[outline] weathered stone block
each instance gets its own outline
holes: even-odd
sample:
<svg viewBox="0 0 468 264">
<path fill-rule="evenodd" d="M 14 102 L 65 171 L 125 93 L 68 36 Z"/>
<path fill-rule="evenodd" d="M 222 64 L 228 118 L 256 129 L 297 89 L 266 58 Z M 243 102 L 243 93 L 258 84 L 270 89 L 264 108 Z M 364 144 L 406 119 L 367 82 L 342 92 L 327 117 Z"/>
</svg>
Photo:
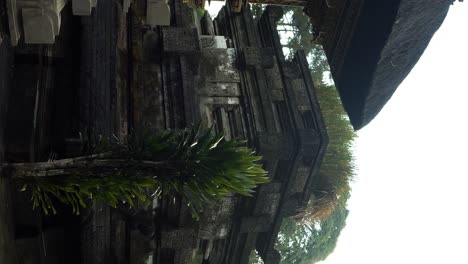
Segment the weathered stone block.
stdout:
<svg viewBox="0 0 468 264">
<path fill-rule="evenodd" d="M 198 34 L 196 28 L 189 28 L 169 27 L 165 27 L 162 29 L 163 43 L 163 50 L 166 52 L 179 52 L 183 53 L 199 51 L 200 49 L 200 45 L 198 39 Z"/>
<path fill-rule="evenodd" d="M 242 48 L 240 60 L 242 65 L 245 67 L 262 68 L 269 68 L 273 67 L 274 63 L 275 57 L 273 49 L 269 48 L 261 48 L 247 47 Z"/>
<path fill-rule="evenodd" d="M 302 72 L 301 74 L 301 70 L 297 64 L 293 62 L 287 61 L 285 62 L 284 63 L 283 68 L 284 76 L 288 78 L 293 79 L 301 78 Z"/>
<path fill-rule="evenodd" d="M 204 16 L 201 18 L 200 23 L 202 34 L 207 35 L 215 35 L 215 31 L 213 21 L 208 11 L 205 11 Z"/>
<path fill-rule="evenodd" d="M 240 231 L 241 233 L 260 232 L 265 232 L 269 230 L 271 222 L 271 218 L 267 216 L 258 216 L 254 217 L 246 217 L 242 218 L 241 223 Z"/>
<path fill-rule="evenodd" d="M 302 112 L 309 110 L 311 110 L 311 103 L 310 105 L 308 94 L 306 90 L 306 87 L 303 80 L 301 79 L 292 79 L 291 82 L 292 90 L 293 90 L 296 101 L 296 106 L 299 111 Z"/>
<path fill-rule="evenodd" d="M 240 83 L 240 77 L 236 62 L 236 53 L 234 49 L 212 49 L 202 51 L 202 55 L 200 61 L 200 76 L 204 76 L 207 82 L 230 83 Z"/>
<path fill-rule="evenodd" d="M 299 193 L 304 191 L 305 185 L 307 182 L 307 181 L 311 175 L 311 171 L 310 167 L 300 166 L 297 170 L 294 180 L 291 190 L 292 193 Z"/>
<path fill-rule="evenodd" d="M 215 36 L 204 35 L 200 36 L 200 44 L 202 49 L 225 49 L 227 48 L 227 44 L 226 39 L 224 36 Z"/>
<path fill-rule="evenodd" d="M 181 229 L 165 230 L 161 231 L 161 248 L 174 248 L 178 249 L 185 248 L 193 248 L 197 239 L 197 235 L 193 229 L 185 228 L 179 228 Z"/>
<path fill-rule="evenodd" d="M 273 217 L 276 212 L 278 208 L 281 197 L 281 193 L 277 192 L 279 193 L 262 193 L 257 197 L 256 204 L 254 212 L 255 215 L 268 215 L 272 217 Z"/>
<path fill-rule="evenodd" d="M 153 26 L 151 27 L 160 26 L 166 26 L 170 25 L 171 15 L 171 13 L 169 5 L 167 4 L 167 0 L 149 0 L 147 1 L 146 18 L 146 22 L 147 24 Z"/>
<path fill-rule="evenodd" d="M 264 153 L 271 153 L 278 158 L 283 157 L 287 157 L 291 154 L 292 148 L 291 144 L 286 136 L 279 133 L 263 133 L 259 135 L 260 150 Z"/>
<path fill-rule="evenodd" d="M 50 10 L 45 11 L 40 9 L 32 8 L 24 8 L 22 11 L 23 22 L 24 36 L 25 43 L 30 44 L 53 44 L 55 40 L 55 33 L 59 25 L 60 18 L 59 15 Z"/>
<path fill-rule="evenodd" d="M 300 204 L 297 198 L 293 196 L 285 200 L 280 210 L 280 214 L 284 217 L 292 216 L 296 214 Z"/>
<path fill-rule="evenodd" d="M 281 191 L 282 183 L 278 182 L 271 182 L 269 183 L 268 183 L 260 185 L 260 188 L 259 193 L 277 193 Z"/>
<path fill-rule="evenodd" d="M 276 61 L 271 69 L 265 69 L 265 72 L 267 83 L 270 93 L 272 101 L 284 101 L 283 82 L 280 71 L 279 70 Z"/>
<path fill-rule="evenodd" d="M 226 96 L 230 97 L 231 96 L 235 97 L 236 96 L 240 96 L 240 92 L 239 88 L 238 83 L 216 83 L 208 82 L 204 88 L 203 86 L 199 93 L 200 95 L 213 96 Z"/>
</svg>

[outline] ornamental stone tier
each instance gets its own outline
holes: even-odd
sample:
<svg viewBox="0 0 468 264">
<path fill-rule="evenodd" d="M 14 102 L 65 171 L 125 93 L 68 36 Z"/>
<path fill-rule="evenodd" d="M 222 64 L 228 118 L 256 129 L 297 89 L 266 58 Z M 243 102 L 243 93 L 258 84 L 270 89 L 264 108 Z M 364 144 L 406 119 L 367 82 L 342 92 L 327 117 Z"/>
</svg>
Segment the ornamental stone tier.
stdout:
<svg viewBox="0 0 468 264">
<path fill-rule="evenodd" d="M 8 17 L 10 40 L 12 46 L 17 46 L 22 36 L 25 44 L 53 44 L 61 31 L 61 12 L 67 5 L 71 5 L 73 16 L 90 16 L 95 8 L 98 6 L 98 1 L 106 1 L 104 0 L 6 0 L 6 5 Z M 146 24 L 152 27 L 160 25 L 169 25 L 170 21 L 170 9 L 167 0 L 147 0 L 147 17 Z M 120 0 L 123 12 L 127 13 L 133 0 Z"/>
</svg>

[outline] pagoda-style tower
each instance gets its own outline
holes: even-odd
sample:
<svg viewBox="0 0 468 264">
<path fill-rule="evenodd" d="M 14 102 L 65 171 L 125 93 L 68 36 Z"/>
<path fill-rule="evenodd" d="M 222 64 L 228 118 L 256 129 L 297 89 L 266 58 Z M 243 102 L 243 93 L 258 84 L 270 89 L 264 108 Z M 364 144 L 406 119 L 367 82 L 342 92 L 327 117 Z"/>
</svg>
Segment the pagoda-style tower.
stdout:
<svg viewBox="0 0 468 264">
<path fill-rule="evenodd" d="M 434 34 L 442 23 L 453 0 L 437 0 L 433 1 L 417 0 L 390 0 L 386 1 L 364 0 L 253 0 L 249 3 L 298 6 L 303 7 L 304 13 L 309 16 L 313 31 L 315 41 L 323 46 L 331 69 L 332 75 L 344 106 L 355 129 L 360 129 L 371 121 L 379 112 L 419 59 Z M 247 3 L 235 1 L 228 1 L 236 12 Z"/>
</svg>

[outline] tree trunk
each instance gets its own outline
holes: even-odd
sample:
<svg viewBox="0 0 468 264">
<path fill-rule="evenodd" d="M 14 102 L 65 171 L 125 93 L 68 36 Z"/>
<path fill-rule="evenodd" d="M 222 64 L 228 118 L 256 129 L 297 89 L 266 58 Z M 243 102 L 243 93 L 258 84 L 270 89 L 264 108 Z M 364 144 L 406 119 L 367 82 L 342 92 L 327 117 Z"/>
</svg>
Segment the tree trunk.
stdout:
<svg viewBox="0 0 468 264">
<path fill-rule="evenodd" d="M 37 177 L 68 176 L 66 175 L 101 176 L 107 176 L 115 174 L 124 169 L 129 168 L 136 174 L 160 172 L 162 168 L 168 168 L 171 161 L 160 161 L 136 160 L 117 158 L 112 158 L 112 153 L 101 153 L 95 155 L 64 159 L 57 160 L 49 162 L 23 163 L 2 164 L 3 171 L 6 177 L 16 178 Z"/>
</svg>

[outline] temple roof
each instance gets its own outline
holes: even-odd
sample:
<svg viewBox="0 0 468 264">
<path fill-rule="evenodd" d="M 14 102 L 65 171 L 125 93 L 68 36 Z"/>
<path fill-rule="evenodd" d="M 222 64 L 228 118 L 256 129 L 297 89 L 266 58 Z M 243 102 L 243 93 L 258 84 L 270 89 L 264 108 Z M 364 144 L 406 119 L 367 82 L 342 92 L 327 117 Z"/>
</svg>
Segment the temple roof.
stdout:
<svg viewBox="0 0 468 264">
<path fill-rule="evenodd" d="M 362 0 L 344 0 L 342 6 L 329 9 L 329 13 L 336 14 L 337 19 L 329 20 L 326 35 L 323 40 L 323 45 L 329 61 L 333 77 L 345 108 L 356 131 L 368 124 L 381 110 L 400 84 L 409 73 L 425 50 L 431 39 L 442 23 L 453 0 L 436 0 L 432 1 L 418 0 L 400 0 L 384 1 Z"/>
</svg>

